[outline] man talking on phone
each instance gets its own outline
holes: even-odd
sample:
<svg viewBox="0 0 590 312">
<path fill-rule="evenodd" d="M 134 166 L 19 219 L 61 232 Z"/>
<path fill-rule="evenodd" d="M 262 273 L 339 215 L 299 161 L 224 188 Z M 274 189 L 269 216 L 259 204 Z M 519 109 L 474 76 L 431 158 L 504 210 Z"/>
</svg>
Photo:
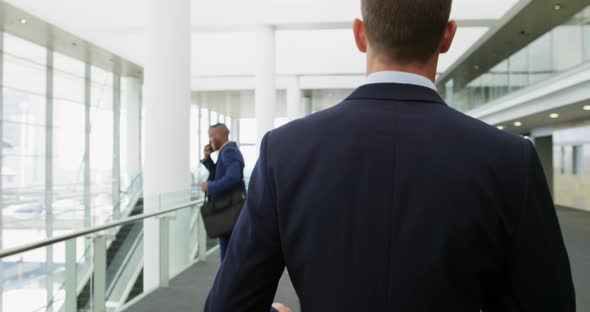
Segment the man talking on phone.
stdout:
<svg viewBox="0 0 590 312">
<path fill-rule="evenodd" d="M 207 169 L 210 173 L 208 181 L 201 184 L 201 190 L 208 194 L 209 200 L 213 201 L 227 193 L 239 189 L 245 192 L 245 186 L 243 172 L 244 166 L 244 159 L 236 143 L 228 141 L 230 132 L 226 125 L 222 124 L 217 124 L 209 127 L 209 133 L 210 143 L 205 146 L 204 151 L 204 158 L 201 162 Z M 231 235 L 232 233 L 219 237 L 220 253 L 221 259 L 223 262 Z M 211 157 L 211 153 L 218 151 L 219 155 L 217 163 L 214 163 Z"/>
</svg>

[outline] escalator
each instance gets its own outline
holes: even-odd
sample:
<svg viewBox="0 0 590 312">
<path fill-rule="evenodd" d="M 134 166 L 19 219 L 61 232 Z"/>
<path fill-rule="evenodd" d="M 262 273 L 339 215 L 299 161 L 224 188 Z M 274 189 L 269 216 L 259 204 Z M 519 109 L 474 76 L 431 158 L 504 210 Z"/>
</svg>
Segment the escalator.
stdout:
<svg viewBox="0 0 590 312">
<path fill-rule="evenodd" d="M 127 298 L 126 302 L 128 302 L 135 298 L 143 293 L 144 290 L 143 285 L 143 269 L 142 269 L 139 275 L 134 283 L 130 293 L 129 294 Z"/>
<path fill-rule="evenodd" d="M 114 240 L 107 249 L 107 268 L 106 281 L 107 289 L 115 280 L 117 274 L 125 263 L 132 247 L 142 235 L 143 229 L 143 222 L 135 222 L 121 227 Z M 84 286 L 78 297 L 78 310 L 83 311 L 90 310 L 90 306 L 93 283 L 94 272 Z M 140 198 L 128 216 L 135 216 L 143 213 L 143 199 Z M 140 274 L 139 280 L 141 287 L 141 293 L 143 290 L 142 274 Z M 136 295 L 138 290 L 135 284 L 132 293 Z"/>
</svg>

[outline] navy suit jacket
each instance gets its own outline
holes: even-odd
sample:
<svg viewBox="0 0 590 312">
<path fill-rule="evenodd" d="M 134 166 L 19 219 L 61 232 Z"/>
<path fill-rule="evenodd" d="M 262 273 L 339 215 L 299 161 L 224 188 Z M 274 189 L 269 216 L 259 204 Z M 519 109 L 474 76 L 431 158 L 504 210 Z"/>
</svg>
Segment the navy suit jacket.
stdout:
<svg viewBox="0 0 590 312">
<path fill-rule="evenodd" d="M 217 163 L 214 163 L 212 159 L 210 158 L 200 161 L 208 170 L 210 172 L 208 188 L 208 196 L 213 200 L 224 194 L 237 188 L 245 189 L 243 178 L 244 160 L 240 150 L 234 142 L 230 142 L 220 151 Z"/>
<path fill-rule="evenodd" d="M 520 311 L 575 312 L 575 301 L 569 261 L 553 203 L 539 159 L 531 142 L 482 123 L 448 107 L 435 91 L 419 86 L 399 84 L 372 84 L 361 87 L 341 103 L 329 109 L 290 123 L 267 134 L 262 142 L 260 156 L 249 186 L 249 195 L 230 242 L 228 252 L 209 295 L 205 312 L 268 311 L 281 276 L 286 266 L 299 298 L 302 311 L 429 311 Z"/>
</svg>

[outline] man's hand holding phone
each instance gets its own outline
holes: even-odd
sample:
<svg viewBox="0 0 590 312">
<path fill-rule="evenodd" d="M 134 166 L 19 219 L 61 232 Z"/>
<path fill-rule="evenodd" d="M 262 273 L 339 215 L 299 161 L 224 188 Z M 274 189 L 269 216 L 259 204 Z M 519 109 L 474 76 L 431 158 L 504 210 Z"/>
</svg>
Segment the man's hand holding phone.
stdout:
<svg viewBox="0 0 590 312">
<path fill-rule="evenodd" d="M 204 153 L 205 159 L 209 159 L 211 154 L 212 152 L 213 154 L 213 149 L 211 145 L 212 144 L 207 144 L 204 148 Z"/>
</svg>

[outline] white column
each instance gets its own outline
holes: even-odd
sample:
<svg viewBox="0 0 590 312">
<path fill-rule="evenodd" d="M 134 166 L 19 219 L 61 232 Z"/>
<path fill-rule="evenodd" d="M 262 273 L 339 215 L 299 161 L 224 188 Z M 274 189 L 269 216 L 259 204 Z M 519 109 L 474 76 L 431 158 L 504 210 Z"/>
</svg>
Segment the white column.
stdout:
<svg viewBox="0 0 590 312">
<path fill-rule="evenodd" d="M 257 45 L 256 68 L 255 112 L 257 125 L 257 135 L 259 144 L 266 132 L 274 129 L 274 110 L 276 102 L 275 67 L 275 32 L 273 27 L 269 26 L 261 26 L 257 33 L 256 41 Z"/>
<path fill-rule="evenodd" d="M 131 180 L 141 172 L 141 82 L 135 78 L 127 78 L 127 92 L 126 96 L 127 114 L 127 143 L 125 147 L 127 150 L 126 156 L 127 172 L 126 173 Z"/>
<path fill-rule="evenodd" d="M 287 88 L 287 111 L 289 120 L 294 120 L 303 117 L 303 111 L 302 92 L 300 88 L 298 76 L 293 76 L 295 77 L 290 78 Z"/>
<path fill-rule="evenodd" d="M 165 208 L 170 208 L 173 203 L 180 203 L 190 201 L 190 185 L 189 142 L 191 93 L 190 89 L 191 7 L 191 0 L 162 1 L 158 0 L 147 0 L 146 4 L 145 91 L 145 143 L 144 184 L 145 212 L 150 213 L 159 210 L 159 199 Z M 188 245 L 190 213 L 187 208 L 178 213 L 170 226 L 170 250 L 169 254 L 170 276 L 174 276 L 188 264 L 190 249 Z M 156 218 L 144 222 L 144 287 L 146 291 L 159 286 L 160 281 L 159 266 L 160 262 L 159 247 L 160 227 Z"/>
</svg>

